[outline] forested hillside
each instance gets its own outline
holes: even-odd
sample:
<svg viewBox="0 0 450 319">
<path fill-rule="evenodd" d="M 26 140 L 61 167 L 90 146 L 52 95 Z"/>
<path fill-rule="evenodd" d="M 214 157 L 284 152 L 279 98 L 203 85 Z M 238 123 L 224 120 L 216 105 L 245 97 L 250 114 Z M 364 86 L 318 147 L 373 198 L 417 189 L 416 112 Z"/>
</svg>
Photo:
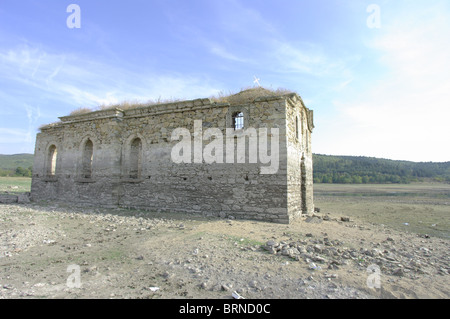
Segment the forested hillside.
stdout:
<svg viewBox="0 0 450 319">
<path fill-rule="evenodd" d="M 399 161 L 368 157 L 346 156 L 337 156 L 313 154 L 314 172 L 314 182 L 319 183 L 353 183 L 357 184 L 376 183 L 409 183 L 415 181 L 429 180 L 450 182 L 450 162 L 437 163 L 433 162 L 421 162 Z"/>
<path fill-rule="evenodd" d="M 32 172 L 32 168 L 34 155 L 32 154 L 26 154 L 4 155 L 0 155 L 0 176 L 20 176 L 31 177 Z"/>
</svg>

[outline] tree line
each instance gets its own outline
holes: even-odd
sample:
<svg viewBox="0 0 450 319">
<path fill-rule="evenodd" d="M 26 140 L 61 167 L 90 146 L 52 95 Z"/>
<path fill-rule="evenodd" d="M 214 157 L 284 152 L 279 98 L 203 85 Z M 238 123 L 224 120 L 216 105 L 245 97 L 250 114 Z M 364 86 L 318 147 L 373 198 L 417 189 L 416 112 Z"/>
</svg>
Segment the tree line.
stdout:
<svg viewBox="0 0 450 319">
<path fill-rule="evenodd" d="M 337 156 L 313 154 L 313 174 L 315 183 L 331 183 L 354 184 L 399 183 L 403 184 L 413 182 L 428 180 L 432 180 L 442 182 L 450 182 L 450 162 L 437 163 L 433 162 L 420 162 L 400 161 L 368 157 L 346 156 Z"/>
<path fill-rule="evenodd" d="M 24 168 L 20 166 L 14 169 L 0 169 L 0 177 L 32 177 L 32 167 Z"/>
</svg>

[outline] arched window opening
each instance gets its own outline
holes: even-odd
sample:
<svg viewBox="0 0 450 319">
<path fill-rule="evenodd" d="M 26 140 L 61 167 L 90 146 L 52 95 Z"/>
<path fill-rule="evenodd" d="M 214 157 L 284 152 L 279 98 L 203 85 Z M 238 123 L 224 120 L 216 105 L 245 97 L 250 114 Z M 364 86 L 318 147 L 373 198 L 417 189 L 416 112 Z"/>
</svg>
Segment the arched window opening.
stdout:
<svg viewBox="0 0 450 319">
<path fill-rule="evenodd" d="M 296 116 L 295 121 L 295 134 L 297 141 L 299 137 L 299 129 L 298 120 L 298 116 Z"/>
<path fill-rule="evenodd" d="M 56 174 L 56 167 L 57 153 L 57 149 L 55 145 L 51 145 L 49 149 L 47 163 L 47 175 L 50 176 L 55 176 Z"/>
<path fill-rule="evenodd" d="M 93 153 L 93 145 L 92 140 L 88 139 L 85 144 L 83 151 L 82 166 L 82 177 L 86 178 L 90 178 L 92 177 L 92 173 Z"/>
<path fill-rule="evenodd" d="M 235 112 L 234 114 L 233 112 L 232 118 L 233 128 L 236 130 L 243 129 L 244 127 L 244 113 L 242 112 Z"/>
<path fill-rule="evenodd" d="M 130 151 L 130 164 L 129 177 L 132 178 L 136 179 L 140 178 L 141 174 L 142 158 L 142 142 L 140 138 L 136 138 L 132 141 Z"/>
</svg>

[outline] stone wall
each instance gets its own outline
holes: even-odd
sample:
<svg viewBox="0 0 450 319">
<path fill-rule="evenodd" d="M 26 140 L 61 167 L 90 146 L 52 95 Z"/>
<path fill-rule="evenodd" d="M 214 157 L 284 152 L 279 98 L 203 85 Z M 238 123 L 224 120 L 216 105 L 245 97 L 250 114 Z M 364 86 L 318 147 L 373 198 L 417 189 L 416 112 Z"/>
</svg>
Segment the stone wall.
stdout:
<svg viewBox="0 0 450 319">
<path fill-rule="evenodd" d="M 311 135 L 313 127 L 312 120 L 312 111 L 308 110 L 298 96 L 293 96 L 287 103 L 286 113 L 287 123 L 287 144 L 288 156 L 287 169 L 288 204 L 289 202 L 288 211 L 290 216 L 297 217 L 301 214 L 308 214 L 314 212 L 313 195 L 313 173 L 311 143 Z"/>
<path fill-rule="evenodd" d="M 45 199 L 110 207 L 130 207 L 162 212 L 177 212 L 200 213 L 207 215 L 261 220 L 286 223 L 300 214 L 312 211 L 312 159 L 310 141 L 312 118 L 296 93 L 285 96 L 258 98 L 252 102 L 240 105 L 231 105 L 227 103 L 214 103 L 207 99 L 202 99 L 150 106 L 127 110 L 114 109 L 73 116 L 61 117 L 61 122 L 44 127 L 36 137 L 35 161 L 33 169 L 32 200 Z M 278 160 L 274 174 L 263 173 L 265 168 L 275 163 L 251 162 L 255 149 L 250 146 L 253 136 L 247 137 L 243 163 L 237 163 L 237 158 L 230 164 L 223 155 L 223 164 L 217 156 L 217 162 L 211 163 L 201 153 L 207 148 L 216 145 L 215 151 L 208 154 L 218 155 L 221 144 L 224 154 L 230 144 L 238 154 L 237 145 L 246 133 L 261 132 L 262 128 L 278 129 Z M 182 141 L 192 143 L 192 153 L 187 163 L 178 163 L 173 160 L 173 149 L 181 144 L 182 137 L 171 136 L 176 128 L 185 128 L 190 134 L 189 140 Z M 233 124 L 233 113 L 242 112 L 244 119 L 244 128 L 233 132 L 233 136 L 226 136 Z M 295 116 L 299 116 L 299 134 L 295 136 Z M 277 137 L 272 133 L 268 138 L 268 155 L 272 150 L 271 138 Z M 208 132 L 216 132 L 213 136 L 204 136 Z M 221 133 L 223 140 L 218 139 Z"/>
</svg>

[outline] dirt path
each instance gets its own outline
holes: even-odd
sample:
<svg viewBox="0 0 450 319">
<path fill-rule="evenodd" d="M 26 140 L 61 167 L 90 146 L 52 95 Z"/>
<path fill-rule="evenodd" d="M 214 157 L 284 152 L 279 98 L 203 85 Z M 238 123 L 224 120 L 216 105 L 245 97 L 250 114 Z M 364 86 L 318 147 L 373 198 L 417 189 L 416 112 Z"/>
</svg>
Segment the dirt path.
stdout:
<svg viewBox="0 0 450 319">
<path fill-rule="evenodd" d="M 425 238 L 354 220 L 343 222 L 340 215 L 324 214 L 313 218 L 302 219 L 290 225 L 281 225 L 251 221 L 229 220 L 177 215 L 159 215 L 136 210 L 79 208 L 56 205 L 48 207 L 32 204 L 0 204 L 0 298 L 230 298 L 233 291 L 247 298 L 448 298 L 450 285 L 448 240 L 433 237 Z M 380 288 L 376 288 L 378 277 Z"/>
</svg>

